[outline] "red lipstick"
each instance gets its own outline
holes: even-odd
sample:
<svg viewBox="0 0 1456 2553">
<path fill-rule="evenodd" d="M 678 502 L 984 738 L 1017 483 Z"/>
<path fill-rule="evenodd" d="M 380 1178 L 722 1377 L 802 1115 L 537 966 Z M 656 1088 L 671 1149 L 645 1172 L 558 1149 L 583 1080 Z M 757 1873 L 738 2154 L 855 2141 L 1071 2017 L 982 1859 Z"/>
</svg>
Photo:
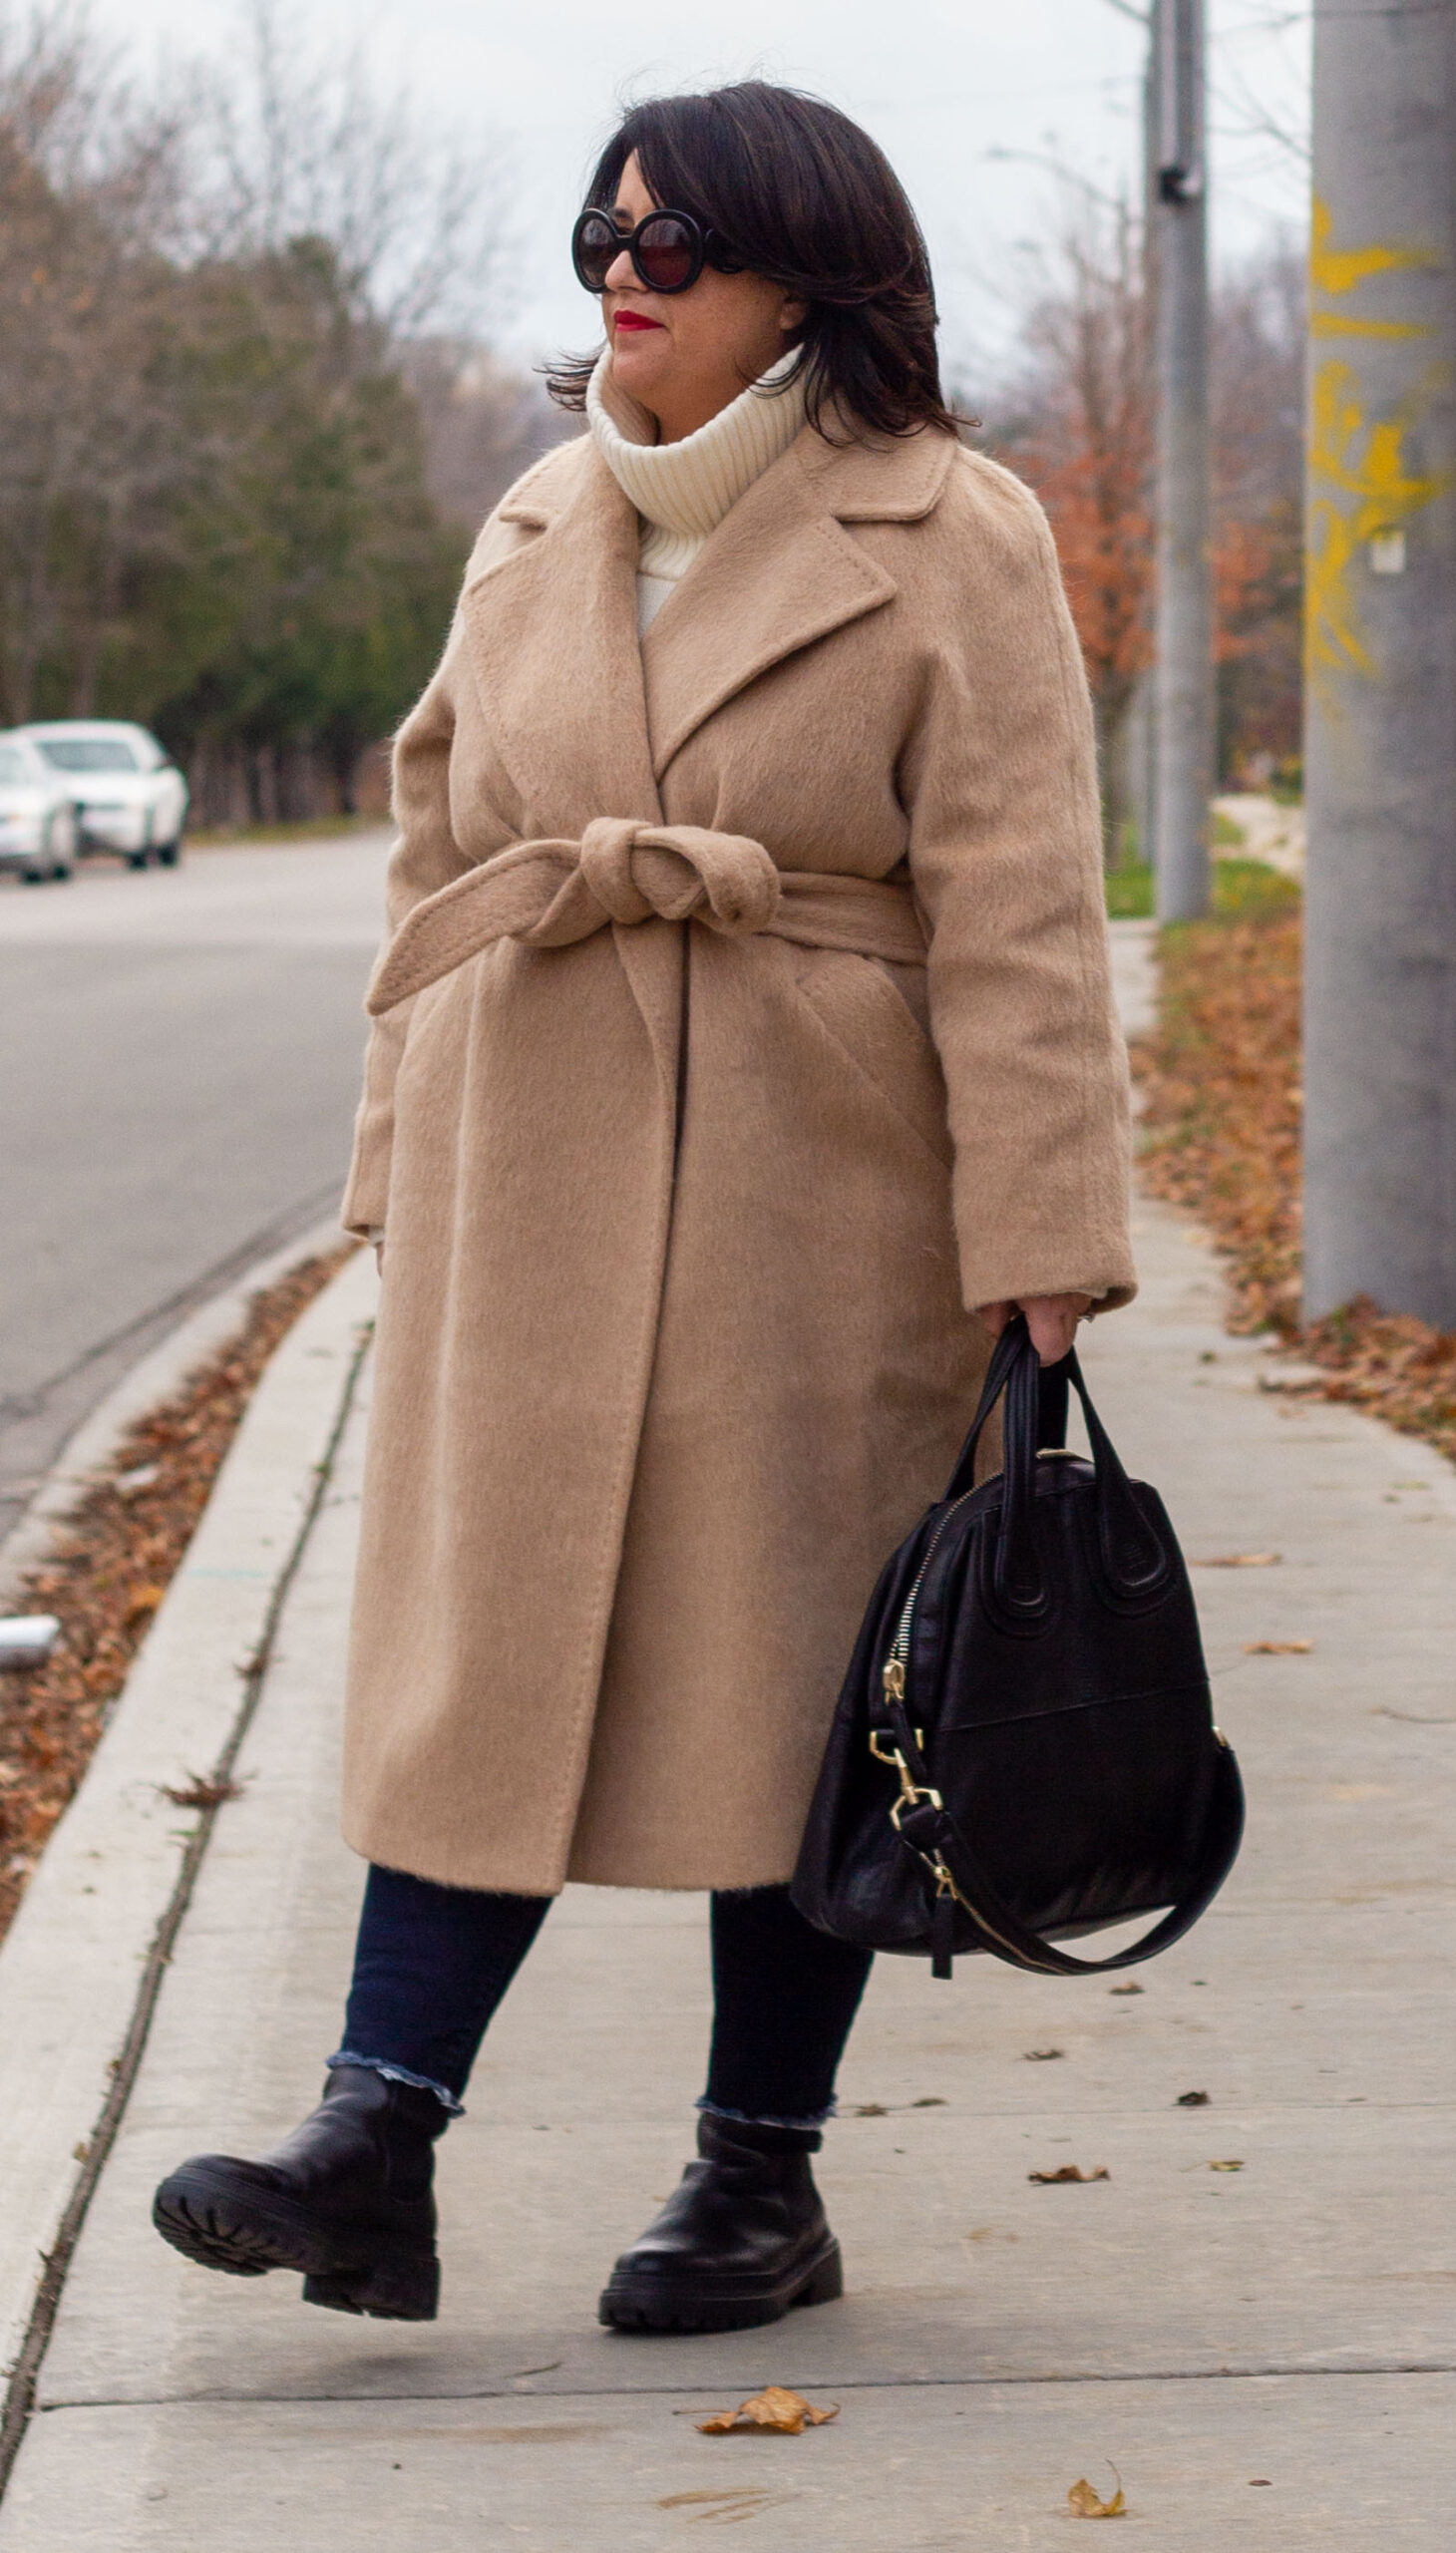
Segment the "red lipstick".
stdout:
<svg viewBox="0 0 1456 2553">
<path fill-rule="evenodd" d="M 615 315 L 613 325 L 618 332 L 661 329 L 662 323 L 632 310 L 620 310 Z"/>
</svg>

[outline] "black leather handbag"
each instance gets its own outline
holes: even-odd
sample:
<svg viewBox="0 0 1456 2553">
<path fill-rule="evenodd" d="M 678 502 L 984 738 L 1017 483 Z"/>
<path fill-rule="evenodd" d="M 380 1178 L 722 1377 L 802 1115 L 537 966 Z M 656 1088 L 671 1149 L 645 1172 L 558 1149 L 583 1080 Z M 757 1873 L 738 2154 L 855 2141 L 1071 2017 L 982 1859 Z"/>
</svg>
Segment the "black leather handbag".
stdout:
<svg viewBox="0 0 1456 2553">
<path fill-rule="evenodd" d="M 1018 1967 L 1054 1975 L 1100 1974 L 1141 1962 L 1175 1942 L 1208 1906 L 1232 1867 L 1243 1831 L 1243 1791 L 1234 1752 L 1215 1723 L 1193 1597 L 1179 1545 L 1157 1492 L 1127 1477 L 1089 1397 L 1075 1354 L 1044 1372 L 1019 1314 L 997 1340 L 978 1409 L 947 1491 L 889 1562 L 875 1591 L 842 1691 L 792 1887 L 796 1907 L 821 1930 L 870 1950 L 930 1955 L 935 1977 L 949 1977 L 953 1954 L 986 1951 Z M 1105 1960 L 1077 1959 L 1055 1943 L 1157 1913 L 1152 1929 Z M 1093 1458 L 1037 1447 L 1050 1413 L 1057 1437 L 1066 1434 L 1067 1385 L 1080 1397 Z M 975 1447 L 1004 1389 L 1004 1470 L 974 1487 Z"/>
</svg>

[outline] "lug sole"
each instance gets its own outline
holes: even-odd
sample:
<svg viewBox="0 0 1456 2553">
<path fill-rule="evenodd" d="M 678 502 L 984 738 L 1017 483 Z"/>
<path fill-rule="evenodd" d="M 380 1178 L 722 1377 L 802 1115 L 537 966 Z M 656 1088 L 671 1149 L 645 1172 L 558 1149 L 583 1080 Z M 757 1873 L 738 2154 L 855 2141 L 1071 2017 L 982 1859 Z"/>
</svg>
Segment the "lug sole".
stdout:
<svg viewBox="0 0 1456 2553">
<path fill-rule="evenodd" d="M 838 2242 L 832 2237 L 826 2250 L 791 2279 L 754 2291 L 685 2280 L 679 2286 L 649 2273 L 613 2275 L 599 2301 L 598 2318 L 602 2325 L 625 2332 L 708 2333 L 752 2328 L 778 2321 L 794 2309 L 836 2301 L 844 2294 L 843 2262 Z"/>
<path fill-rule="evenodd" d="M 161 2184 L 154 2201 L 153 2223 L 166 2242 L 195 2264 L 232 2276 L 255 2277 L 276 2269 L 303 2273 L 303 2301 L 335 2310 L 385 2319 L 424 2321 L 437 2319 L 440 2284 L 440 2265 L 433 2249 L 360 2233 L 354 2240 L 280 2199 L 252 2189 L 241 2192 L 217 2175 L 183 2167 Z"/>
</svg>

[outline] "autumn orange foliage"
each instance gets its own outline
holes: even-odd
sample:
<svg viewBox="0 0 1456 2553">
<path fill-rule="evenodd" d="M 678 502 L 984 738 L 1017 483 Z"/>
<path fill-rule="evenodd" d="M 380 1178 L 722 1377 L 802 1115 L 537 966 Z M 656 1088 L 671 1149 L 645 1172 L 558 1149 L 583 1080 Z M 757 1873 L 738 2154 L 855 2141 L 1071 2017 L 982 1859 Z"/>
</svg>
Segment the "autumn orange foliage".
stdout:
<svg viewBox="0 0 1456 2553">
<path fill-rule="evenodd" d="M 1155 411 L 1151 305 L 1143 268 L 1140 229 L 1127 206 L 1101 204 L 1078 199 L 1038 259 L 1034 292 L 1022 332 L 1024 362 L 995 445 L 1038 492 L 1052 522 L 1091 688 L 1101 747 L 1110 847 L 1121 838 L 1125 781 L 1117 747 L 1141 675 L 1151 662 L 1156 570 Z M 1215 301 L 1213 567 L 1223 760 L 1234 769 L 1256 748 L 1281 758 L 1298 753 L 1298 689 L 1301 311 L 1291 299 L 1278 256 L 1222 285 Z"/>
</svg>

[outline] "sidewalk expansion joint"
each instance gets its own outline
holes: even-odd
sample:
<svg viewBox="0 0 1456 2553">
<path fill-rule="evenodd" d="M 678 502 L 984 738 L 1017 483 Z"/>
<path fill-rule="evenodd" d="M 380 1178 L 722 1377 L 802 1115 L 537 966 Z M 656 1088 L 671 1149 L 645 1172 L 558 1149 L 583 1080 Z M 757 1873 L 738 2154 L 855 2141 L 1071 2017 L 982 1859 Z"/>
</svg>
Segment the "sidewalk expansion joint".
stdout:
<svg viewBox="0 0 1456 2553">
<path fill-rule="evenodd" d="M 814 2374 L 805 2381 L 842 2394 L 1098 2385 L 1233 2383 L 1277 2380 L 1320 2382 L 1456 2374 L 1456 2358 L 1373 2358 L 1352 2366 L 1320 2367 L 1282 2361 L 1214 2368 L 1145 2368 L 1023 2372 L 979 2372 L 926 2376 Z M 187 2410 L 218 2406 L 261 2411 L 298 2405 L 377 2406 L 385 2410 L 507 2400 L 548 2403 L 577 2399 L 698 2397 L 716 2381 L 710 2370 L 700 2381 L 621 2384 L 603 2381 L 527 2388 L 519 2379 L 450 2391 L 311 2390 L 295 2384 L 282 2394 L 203 2391 L 151 2395 L 84 2395 L 39 2404 L 35 2416 L 94 2411 Z"/>
<path fill-rule="evenodd" d="M 0 2498 L 4 2493 L 34 2406 L 36 2384 L 89 2205 L 110 2157 L 141 2064 L 162 1986 L 235 1765 L 260 1701 L 281 1617 L 328 1491 L 372 1332 L 372 1324 L 362 1327 L 348 1366 L 331 1432 L 314 1474 L 307 1504 L 273 1587 L 257 1641 L 245 1667 L 238 1710 L 209 1777 L 220 1797 L 201 1811 L 184 1847 L 176 1880 L 144 1967 L 128 2027 L 105 2102 L 85 2144 L 85 2155 L 44 2268 L 24 2337 L 6 2383 L 0 2426 Z"/>
</svg>

